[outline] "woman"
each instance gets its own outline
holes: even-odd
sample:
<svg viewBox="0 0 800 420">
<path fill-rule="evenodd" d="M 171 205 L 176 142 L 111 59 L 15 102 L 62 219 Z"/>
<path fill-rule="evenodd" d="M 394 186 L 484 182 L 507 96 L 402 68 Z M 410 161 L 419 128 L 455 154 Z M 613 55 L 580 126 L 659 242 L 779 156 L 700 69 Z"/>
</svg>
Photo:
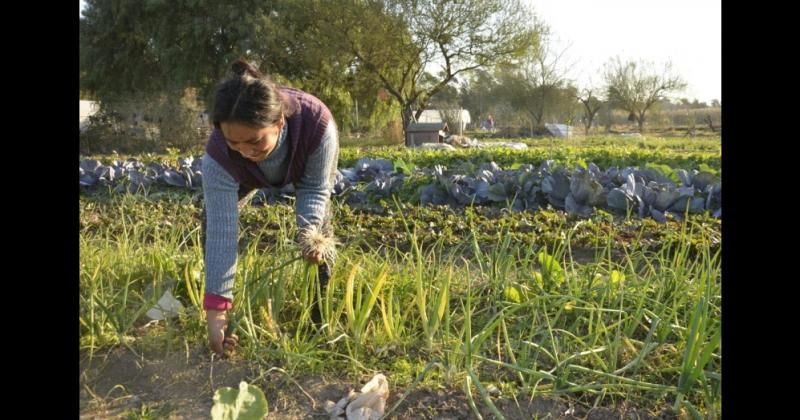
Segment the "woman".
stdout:
<svg viewBox="0 0 800 420">
<path fill-rule="evenodd" d="M 224 337 L 228 320 L 225 313 L 232 307 L 234 278 L 236 270 L 238 226 L 238 202 L 252 190 L 269 186 L 280 187 L 292 182 L 296 192 L 296 218 L 300 234 L 316 229 L 332 239 L 330 194 L 338 159 L 338 135 L 336 125 L 329 109 L 316 97 L 296 89 L 278 86 L 246 61 L 239 59 L 232 66 L 232 76 L 222 83 L 217 92 L 211 118 L 215 128 L 208 140 L 202 166 L 204 199 L 203 238 L 206 271 L 204 305 L 207 316 L 209 345 L 220 357 L 236 345 L 238 338 L 234 335 Z M 316 251 L 303 247 L 303 255 L 307 260 L 321 265 L 319 272 L 321 287 L 326 287 L 332 269 Z M 319 323 L 319 315 L 312 307 L 312 318 Z"/>
</svg>

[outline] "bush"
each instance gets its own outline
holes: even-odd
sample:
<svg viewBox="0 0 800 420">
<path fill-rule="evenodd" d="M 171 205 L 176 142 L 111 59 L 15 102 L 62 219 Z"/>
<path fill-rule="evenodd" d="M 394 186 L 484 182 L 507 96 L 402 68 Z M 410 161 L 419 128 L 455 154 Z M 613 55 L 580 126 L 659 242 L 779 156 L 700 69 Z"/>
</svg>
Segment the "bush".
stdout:
<svg viewBox="0 0 800 420">
<path fill-rule="evenodd" d="M 192 90 L 187 90 L 182 93 L 153 96 L 139 95 L 123 99 L 102 101 L 99 113 L 89 117 L 87 127 L 79 133 L 79 146 L 81 154 L 106 154 L 115 151 L 126 154 L 149 153 L 163 153 L 169 148 L 184 150 L 191 150 L 203 145 L 211 131 L 209 126 L 200 119 L 202 106 L 197 100 L 196 93 Z"/>
</svg>

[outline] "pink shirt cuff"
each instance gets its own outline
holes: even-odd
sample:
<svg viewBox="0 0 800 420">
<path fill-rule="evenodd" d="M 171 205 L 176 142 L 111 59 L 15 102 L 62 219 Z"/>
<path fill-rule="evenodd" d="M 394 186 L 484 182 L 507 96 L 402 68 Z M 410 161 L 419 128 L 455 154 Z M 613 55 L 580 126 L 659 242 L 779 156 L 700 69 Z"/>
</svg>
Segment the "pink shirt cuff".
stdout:
<svg viewBox="0 0 800 420">
<path fill-rule="evenodd" d="M 208 293 L 204 294 L 203 306 L 205 310 L 210 310 L 225 311 L 231 309 L 232 305 L 231 300 L 221 296 Z"/>
</svg>

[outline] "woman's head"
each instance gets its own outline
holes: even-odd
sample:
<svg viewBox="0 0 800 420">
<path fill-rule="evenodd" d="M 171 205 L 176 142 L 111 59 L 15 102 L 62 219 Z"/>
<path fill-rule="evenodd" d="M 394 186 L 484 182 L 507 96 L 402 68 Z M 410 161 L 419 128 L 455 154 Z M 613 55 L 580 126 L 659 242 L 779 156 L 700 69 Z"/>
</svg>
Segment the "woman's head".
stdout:
<svg viewBox="0 0 800 420">
<path fill-rule="evenodd" d="M 273 81 L 244 60 L 240 59 L 232 64 L 232 76 L 222 83 L 217 91 L 212 116 L 214 126 L 221 129 L 229 147 L 239 152 L 246 158 L 256 161 L 263 160 L 275 147 L 280 131 L 284 126 L 287 107 Z"/>
</svg>

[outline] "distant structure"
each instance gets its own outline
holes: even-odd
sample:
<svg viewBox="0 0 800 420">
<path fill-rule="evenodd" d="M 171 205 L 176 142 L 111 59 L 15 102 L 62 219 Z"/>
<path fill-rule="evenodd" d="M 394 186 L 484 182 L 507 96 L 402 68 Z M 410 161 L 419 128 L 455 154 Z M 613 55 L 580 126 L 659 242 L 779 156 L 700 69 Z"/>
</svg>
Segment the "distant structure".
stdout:
<svg viewBox="0 0 800 420">
<path fill-rule="evenodd" d="M 573 128 L 571 126 L 563 124 L 545 124 L 545 128 L 554 136 L 559 137 L 571 137 Z"/>
<path fill-rule="evenodd" d="M 445 110 L 429 109 L 423 111 L 417 122 L 422 123 L 447 122 L 453 126 L 453 130 L 458 132 L 457 134 L 462 135 L 468 124 L 471 124 L 471 116 L 468 110 L 464 109 L 447 109 Z"/>
<path fill-rule="evenodd" d="M 99 103 L 95 101 L 79 100 L 79 128 L 82 133 L 86 128 L 88 118 L 98 112 L 99 108 Z"/>
<path fill-rule="evenodd" d="M 406 129 L 406 144 L 415 147 L 425 143 L 443 143 L 444 139 L 448 135 L 449 129 L 446 122 L 416 123 L 411 122 Z"/>
</svg>

